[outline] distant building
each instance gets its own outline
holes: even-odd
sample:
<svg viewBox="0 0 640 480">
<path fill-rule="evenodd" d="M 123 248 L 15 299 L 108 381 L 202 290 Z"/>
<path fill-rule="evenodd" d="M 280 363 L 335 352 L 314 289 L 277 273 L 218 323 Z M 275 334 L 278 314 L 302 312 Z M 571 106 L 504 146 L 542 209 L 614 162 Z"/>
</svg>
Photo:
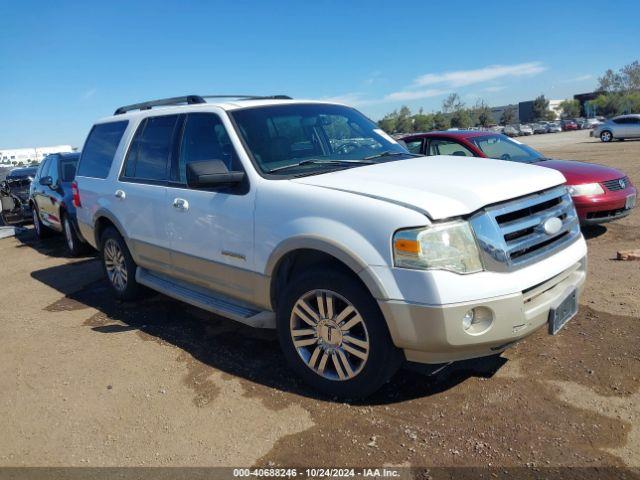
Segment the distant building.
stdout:
<svg viewBox="0 0 640 480">
<path fill-rule="evenodd" d="M 11 149 L 0 149 L 0 165 L 5 165 L 9 166 L 13 165 L 17 166 L 22 165 L 27 165 L 31 163 L 40 163 L 45 156 L 52 153 L 65 152 L 71 152 L 75 149 L 69 145 L 59 145 L 57 146 L 40 147 Z"/>
<path fill-rule="evenodd" d="M 497 124 L 501 122 L 502 117 L 504 113 L 507 109 L 514 109 L 515 117 L 513 123 L 519 123 L 519 106 L 515 104 L 510 104 L 508 105 L 500 106 L 491 108 L 491 114 L 493 121 Z"/>
</svg>

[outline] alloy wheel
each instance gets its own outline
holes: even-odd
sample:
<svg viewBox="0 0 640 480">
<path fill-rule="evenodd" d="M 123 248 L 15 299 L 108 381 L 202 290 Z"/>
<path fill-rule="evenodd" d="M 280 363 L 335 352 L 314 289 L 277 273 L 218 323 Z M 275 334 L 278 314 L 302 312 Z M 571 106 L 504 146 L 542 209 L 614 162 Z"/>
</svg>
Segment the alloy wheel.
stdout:
<svg viewBox="0 0 640 480">
<path fill-rule="evenodd" d="M 104 249 L 104 264 L 109 280 L 116 290 L 120 291 L 124 291 L 127 286 L 128 275 L 124 255 L 120 247 L 117 242 L 110 238 L 105 242 Z"/>
<path fill-rule="evenodd" d="M 607 142 L 611 141 L 612 137 L 612 135 L 610 132 L 606 131 L 601 134 L 601 139 L 603 142 Z"/>
<path fill-rule="evenodd" d="M 350 301 L 333 291 L 317 289 L 307 292 L 298 299 L 294 305 L 290 319 L 290 335 L 297 353 L 307 366 L 317 374 L 326 379 L 340 381 L 350 380 L 359 374 L 365 366 L 369 355 L 370 345 L 367 328 L 359 312 Z"/>
</svg>

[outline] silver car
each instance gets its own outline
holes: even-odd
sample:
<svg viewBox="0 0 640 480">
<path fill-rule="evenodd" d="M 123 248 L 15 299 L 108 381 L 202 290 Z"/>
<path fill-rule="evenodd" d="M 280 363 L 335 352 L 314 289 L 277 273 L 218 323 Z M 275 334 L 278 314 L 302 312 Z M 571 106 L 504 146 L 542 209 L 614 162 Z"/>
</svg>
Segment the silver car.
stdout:
<svg viewBox="0 0 640 480">
<path fill-rule="evenodd" d="M 602 142 L 610 142 L 616 139 L 622 140 L 628 138 L 640 138 L 640 114 L 630 114 L 628 115 L 621 115 L 608 120 L 604 123 L 596 126 L 592 132 L 592 136 L 600 138 Z"/>
</svg>

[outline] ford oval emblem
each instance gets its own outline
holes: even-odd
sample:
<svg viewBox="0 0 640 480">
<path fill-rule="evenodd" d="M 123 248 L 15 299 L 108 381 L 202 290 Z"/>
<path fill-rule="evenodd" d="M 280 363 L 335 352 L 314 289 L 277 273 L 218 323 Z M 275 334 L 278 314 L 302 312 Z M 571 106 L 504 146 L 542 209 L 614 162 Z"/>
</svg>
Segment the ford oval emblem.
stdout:
<svg viewBox="0 0 640 480">
<path fill-rule="evenodd" d="M 562 220 L 557 217 L 553 217 L 546 220 L 543 225 L 544 232 L 548 235 L 555 235 L 561 230 L 562 226 Z"/>
</svg>

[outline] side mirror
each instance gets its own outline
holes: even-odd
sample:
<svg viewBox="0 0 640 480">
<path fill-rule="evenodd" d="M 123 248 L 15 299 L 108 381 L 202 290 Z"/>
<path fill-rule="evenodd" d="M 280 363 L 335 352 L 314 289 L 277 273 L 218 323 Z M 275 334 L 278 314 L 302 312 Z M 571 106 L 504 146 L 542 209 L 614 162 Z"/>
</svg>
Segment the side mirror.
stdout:
<svg viewBox="0 0 640 480">
<path fill-rule="evenodd" d="M 42 177 L 39 181 L 40 185 L 45 186 L 49 186 L 50 188 L 53 184 L 52 177 L 50 176 L 44 176 L 46 177 Z"/>
<path fill-rule="evenodd" d="M 186 174 L 188 187 L 193 188 L 207 188 L 237 184 L 243 181 L 245 174 L 244 172 L 229 171 L 223 161 L 219 160 L 207 160 L 203 161 L 193 162 L 187 164 Z"/>
</svg>

